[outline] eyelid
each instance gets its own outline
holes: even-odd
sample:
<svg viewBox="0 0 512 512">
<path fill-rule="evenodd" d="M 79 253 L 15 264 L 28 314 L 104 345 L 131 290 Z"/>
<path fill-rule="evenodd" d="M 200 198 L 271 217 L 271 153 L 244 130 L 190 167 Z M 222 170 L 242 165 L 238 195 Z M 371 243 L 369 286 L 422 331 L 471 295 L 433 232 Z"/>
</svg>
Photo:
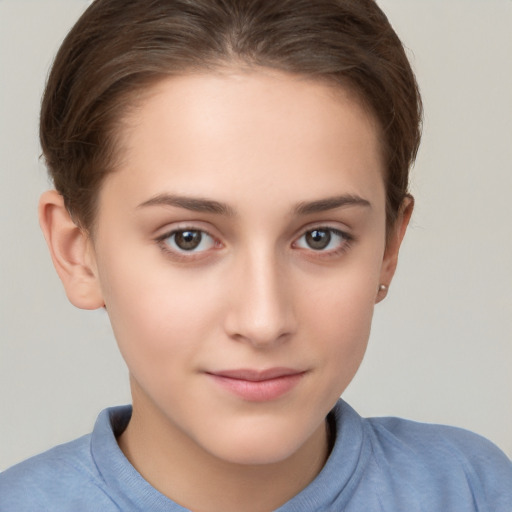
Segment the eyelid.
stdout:
<svg viewBox="0 0 512 512">
<path fill-rule="evenodd" d="M 199 231 L 208 235 L 216 240 L 220 240 L 221 237 L 215 228 L 211 223 L 200 220 L 192 219 L 185 220 L 179 220 L 168 222 L 164 224 L 154 231 L 153 239 L 156 241 L 161 241 L 177 232 L 190 230 L 191 231 Z"/>
<path fill-rule="evenodd" d="M 295 238 L 292 247 L 299 249 L 297 250 L 305 251 L 319 258 L 324 258 L 339 255 L 347 250 L 355 240 L 354 236 L 346 230 L 327 224 L 313 224 L 301 229 L 300 235 Z M 306 234 L 316 230 L 321 231 L 329 231 L 342 238 L 342 240 L 339 244 L 339 246 L 333 249 L 316 249 L 309 247 L 302 247 L 298 246 L 298 243 Z"/>
<path fill-rule="evenodd" d="M 162 251 L 174 259 L 185 261 L 192 261 L 196 259 L 206 257 L 213 250 L 220 248 L 222 244 L 218 237 L 214 235 L 207 229 L 196 223 L 191 223 L 183 222 L 173 226 L 164 231 L 163 233 L 155 237 L 154 239 Z M 213 243 L 212 247 L 197 251 L 198 250 L 192 250 L 188 251 L 172 247 L 165 241 L 174 235 L 186 231 L 194 231 L 199 232 L 209 237 Z"/>
<path fill-rule="evenodd" d="M 300 227 L 300 229 L 297 229 L 293 238 L 296 240 L 305 234 L 312 231 L 317 230 L 328 230 L 340 233 L 345 237 L 352 239 L 356 237 L 352 233 L 352 229 L 345 224 L 338 221 L 320 221 L 315 222 L 311 222 L 307 224 Z"/>
</svg>

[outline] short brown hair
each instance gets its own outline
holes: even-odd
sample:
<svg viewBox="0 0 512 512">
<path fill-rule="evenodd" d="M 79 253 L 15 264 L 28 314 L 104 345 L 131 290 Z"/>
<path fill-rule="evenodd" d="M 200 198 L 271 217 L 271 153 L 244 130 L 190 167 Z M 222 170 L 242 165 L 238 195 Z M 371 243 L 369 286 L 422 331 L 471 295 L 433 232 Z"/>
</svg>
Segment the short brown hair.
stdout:
<svg viewBox="0 0 512 512">
<path fill-rule="evenodd" d="M 119 124 L 139 93 L 149 85 L 166 76 L 238 63 L 250 66 L 262 66 L 339 84 L 354 91 L 379 122 L 385 158 L 388 227 L 392 225 L 408 190 L 408 175 L 420 141 L 422 107 L 417 84 L 401 42 L 384 14 L 373 0 L 96 0 L 86 10 L 65 39 L 56 57 L 43 98 L 40 127 L 41 144 L 49 172 L 71 215 L 82 228 L 91 230 L 94 222 L 98 192 L 104 177 L 116 167 Z"/>
</svg>

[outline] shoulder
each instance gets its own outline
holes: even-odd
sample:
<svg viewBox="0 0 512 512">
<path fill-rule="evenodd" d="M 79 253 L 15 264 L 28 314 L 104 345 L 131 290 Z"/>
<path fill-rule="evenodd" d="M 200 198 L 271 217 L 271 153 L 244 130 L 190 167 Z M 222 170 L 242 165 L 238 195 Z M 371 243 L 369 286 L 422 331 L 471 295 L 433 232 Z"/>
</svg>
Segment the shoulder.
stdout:
<svg viewBox="0 0 512 512">
<path fill-rule="evenodd" d="M 0 512 L 32 512 L 36 510 L 40 512 L 50 511 L 55 512 L 68 511 L 81 512 L 85 510 L 100 510 L 105 511 L 118 510 L 106 494 L 104 482 L 91 453 L 91 435 L 89 434 L 66 444 L 60 445 L 20 463 L 0 473 Z M 87 508 L 87 503 L 95 503 L 94 507 Z"/>
<path fill-rule="evenodd" d="M 389 450 L 397 449 L 402 450 L 436 460 L 440 456 L 451 455 L 451 459 L 463 464 L 470 464 L 478 466 L 492 461 L 509 468 L 511 463 L 504 453 L 490 441 L 479 435 L 464 429 L 451 426 L 423 423 L 392 417 L 384 417 L 382 418 L 370 418 L 365 421 L 370 427 L 375 437 L 383 448 Z"/>
<path fill-rule="evenodd" d="M 441 425 L 427 424 L 396 418 L 371 418 L 364 421 L 369 432 L 375 459 L 378 464 L 390 466 L 394 472 L 411 481 L 422 482 L 423 486 L 439 489 L 466 495 L 478 504 L 482 503 L 482 511 L 492 503 L 492 510 L 509 512 L 512 508 L 512 463 L 504 453 L 488 440 L 476 434 L 463 429 Z"/>
</svg>

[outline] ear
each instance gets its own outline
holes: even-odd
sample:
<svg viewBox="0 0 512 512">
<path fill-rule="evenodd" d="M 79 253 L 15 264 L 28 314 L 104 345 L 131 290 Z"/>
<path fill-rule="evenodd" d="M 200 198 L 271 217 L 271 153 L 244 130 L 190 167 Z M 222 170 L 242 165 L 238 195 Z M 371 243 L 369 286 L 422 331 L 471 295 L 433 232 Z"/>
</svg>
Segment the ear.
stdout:
<svg viewBox="0 0 512 512">
<path fill-rule="evenodd" d="M 397 218 L 391 232 L 388 237 L 381 270 L 380 279 L 380 284 L 385 286 L 380 286 L 377 293 L 376 302 L 377 303 L 384 299 L 397 267 L 399 250 L 408 225 L 414 208 L 414 199 L 411 195 L 407 195 L 402 204 Z"/>
<path fill-rule="evenodd" d="M 97 276 L 93 247 L 89 235 L 75 224 L 65 206 L 63 198 L 56 190 L 49 190 L 41 196 L 39 204 L 39 222 L 50 251 L 54 266 L 64 286 L 68 298 L 72 304 L 81 309 L 96 309 L 104 306 L 100 285 Z"/>
</svg>

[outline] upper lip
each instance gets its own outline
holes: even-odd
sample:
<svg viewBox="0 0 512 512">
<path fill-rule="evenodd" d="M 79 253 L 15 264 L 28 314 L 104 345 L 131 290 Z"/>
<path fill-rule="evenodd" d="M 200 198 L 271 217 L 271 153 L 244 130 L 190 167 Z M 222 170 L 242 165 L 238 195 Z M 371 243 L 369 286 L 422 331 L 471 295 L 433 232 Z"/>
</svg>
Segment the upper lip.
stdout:
<svg viewBox="0 0 512 512">
<path fill-rule="evenodd" d="M 235 369 L 207 372 L 212 375 L 222 377 L 256 382 L 268 380 L 305 373 L 305 371 L 301 370 L 283 367 L 277 367 L 262 370 L 254 369 Z"/>
</svg>

